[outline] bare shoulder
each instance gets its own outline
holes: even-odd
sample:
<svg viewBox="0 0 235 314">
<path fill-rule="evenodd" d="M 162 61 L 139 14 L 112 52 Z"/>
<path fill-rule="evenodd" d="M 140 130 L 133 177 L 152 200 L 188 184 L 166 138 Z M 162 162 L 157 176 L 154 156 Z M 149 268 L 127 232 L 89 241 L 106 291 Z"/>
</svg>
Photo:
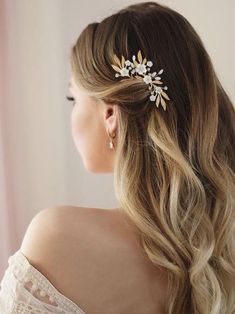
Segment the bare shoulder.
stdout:
<svg viewBox="0 0 235 314">
<path fill-rule="evenodd" d="M 76 277 L 76 268 L 85 272 L 87 261 L 90 257 L 94 260 L 95 253 L 93 250 L 95 243 L 98 239 L 99 221 L 103 221 L 101 216 L 105 217 L 106 212 L 105 209 L 91 208 L 72 206 L 59 206 L 52 208 L 45 208 L 38 212 L 33 218 L 29 224 L 23 238 L 20 248 L 21 252 L 25 255 L 29 262 L 50 280 L 62 293 L 67 291 L 67 282 L 71 286 L 72 279 Z M 60 278 L 64 278 L 63 282 L 63 286 L 61 286 Z"/>
<path fill-rule="evenodd" d="M 95 253 L 92 246 L 95 242 L 104 241 L 108 231 L 113 229 L 116 224 L 115 219 L 112 219 L 113 213 L 107 209 L 72 206 L 60 206 L 52 208 L 47 208 L 43 209 L 34 216 L 29 225 L 25 233 L 20 249 L 34 266 L 38 266 L 43 265 L 42 268 L 49 268 L 53 265 L 55 260 L 63 259 L 63 265 L 61 260 L 60 267 L 61 266 L 67 266 L 71 261 L 76 262 L 76 259 L 82 259 L 82 255 L 86 255 L 87 259 L 89 254 L 89 248 L 92 253 L 94 258 Z M 75 254 L 71 254 L 71 252 L 76 252 L 77 256 Z"/>
<path fill-rule="evenodd" d="M 45 209 L 39 212 L 33 219 L 32 224 L 37 226 L 38 229 L 43 228 L 44 232 L 53 232 L 57 237 L 61 237 L 69 241 L 73 240 L 77 241 L 81 238 L 94 236 L 97 240 L 106 237 L 111 241 L 120 239 L 127 243 L 127 239 L 134 241 L 138 245 L 136 241 L 136 230 L 134 226 L 128 218 L 119 208 L 109 209 L 75 206 L 57 206 L 59 207 Z M 73 242 L 70 242 L 65 245 L 71 244 Z M 54 237 L 52 237 L 53 241 Z"/>
<path fill-rule="evenodd" d="M 52 208 L 47 208 L 42 210 L 33 218 L 28 227 L 24 236 L 21 246 L 21 250 L 29 259 L 35 265 L 43 264 L 48 268 L 54 265 L 54 260 L 61 261 L 60 266 L 68 266 L 71 270 L 71 264 L 77 264 L 81 266 L 82 260 L 86 261 L 90 258 L 93 262 L 95 259 L 112 258 L 114 253 L 116 261 L 118 252 L 120 258 L 139 259 L 145 262 L 148 260 L 141 249 L 137 232 L 135 227 L 126 216 L 123 212 L 118 209 L 110 209 L 70 206 L 60 206 Z"/>
<path fill-rule="evenodd" d="M 29 260 L 34 267 L 44 274 L 59 291 L 73 301 L 78 304 L 86 311 L 91 313 L 99 310 L 103 313 L 110 313 L 107 305 L 112 304 L 111 308 L 117 307 L 117 311 L 112 313 L 120 313 L 118 307 L 122 304 L 128 313 L 142 313 L 141 310 L 149 308 L 148 313 L 154 313 L 158 309 L 162 308 L 165 295 L 166 283 L 162 273 L 152 265 L 143 253 L 139 246 L 138 238 L 135 233 L 135 229 L 118 209 L 109 209 L 67 206 L 61 206 L 53 208 L 43 209 L 33 218 L 26 232 L 21 246 L 21 250 Z M 127 309 L 130 304 L 136 304 L 135 308 Z M 155 300 L 157 294 L 159 301 Z M 129 300 L 132 295 L 133 301 Z"/>
<path fill-rule="evenodd" d="M 52 208 L 47 208 L 43 209 L 36 214 L 31 221 L 28 226 L 23 239 L 21 246 L 21 250 L 25 253 L 31 251 L 35 251 L 43 248 L 47 249 L 51 249 L 50 246 L 51 245 L 55 247 L 58 244 L 60 247 L 62 245 L 61 241 L 69 231 L 70 236 L 74 231 L 79 237 L 79 233 L 84 232 L 88 225 L 86 224 L 90 223 L 105 214 L 106 210 L 102 209 L 73 206 L 59 206 Z M 35 247 L 35 250 L 32 248 Z"/>
</svg>

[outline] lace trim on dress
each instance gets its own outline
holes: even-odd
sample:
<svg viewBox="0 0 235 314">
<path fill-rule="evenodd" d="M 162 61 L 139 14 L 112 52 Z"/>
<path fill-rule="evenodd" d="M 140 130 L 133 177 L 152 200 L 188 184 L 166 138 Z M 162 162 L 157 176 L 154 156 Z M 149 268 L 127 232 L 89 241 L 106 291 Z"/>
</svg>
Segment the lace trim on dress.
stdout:
<svg viewBox="0 0 235 314">
<path fill-rule="evenodd" d="M 11 309 L 11 313 L 51 313 L 71 313 L 86 314 L 80 307 L 57 290 L 47 278 L 39 271 L 31 265 L 26 257 L 19 249 L 13 255 L 9 257 L 8 262 L 9 266 L 5 273 L 1 284 L 2 288 L 6 288 L 8 295 L 4 296 L 4 300 L 8 309 Z M 16 295 L 22 295 L 21 299 Z"/>
</svg>

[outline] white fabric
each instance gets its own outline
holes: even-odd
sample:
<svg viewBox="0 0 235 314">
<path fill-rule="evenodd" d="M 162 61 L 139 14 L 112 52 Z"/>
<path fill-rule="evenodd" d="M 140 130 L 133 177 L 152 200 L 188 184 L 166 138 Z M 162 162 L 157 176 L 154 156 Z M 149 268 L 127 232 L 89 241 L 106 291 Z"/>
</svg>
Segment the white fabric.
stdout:
<svg viewBox="0 0 235 314">
<path fill-rule="evenodd" d="M 8 258 L 8 267 L 5 272 L 1 282 L 0 291 L 0 314 L 40 314 L 49 314 L 53 313 L 60 314 L 71 314 L 73 313 L 82 314 L 86 313 L 72 301 L 59 292 L 44 275 L 31 265 L 20 249 Z"/>
</svg>

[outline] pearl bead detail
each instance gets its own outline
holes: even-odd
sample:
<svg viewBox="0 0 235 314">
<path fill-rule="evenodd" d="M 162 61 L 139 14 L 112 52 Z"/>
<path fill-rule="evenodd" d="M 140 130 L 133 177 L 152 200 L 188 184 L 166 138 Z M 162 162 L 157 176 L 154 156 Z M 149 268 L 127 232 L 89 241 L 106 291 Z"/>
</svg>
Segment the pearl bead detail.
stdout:
<svg viewBox="0 0 235 314">
<path fill-rule="evenodd" d="M 31 281 L 30 280 L 30 279 L 27 275 L 25 278 L 25 282 Z"/>
<path fill-rule="evenodd" d="M 31 291 L 33 291 L 37 290 L 37 285 L 35 284 L 33 284 L 31 288 Z"/>
<path fill-rule="evenodd" d="M 41 296 L 43 297 L 47 296 L 46 295 L 45 291 L 41 290 L 40 293 Z"/>
</svg>

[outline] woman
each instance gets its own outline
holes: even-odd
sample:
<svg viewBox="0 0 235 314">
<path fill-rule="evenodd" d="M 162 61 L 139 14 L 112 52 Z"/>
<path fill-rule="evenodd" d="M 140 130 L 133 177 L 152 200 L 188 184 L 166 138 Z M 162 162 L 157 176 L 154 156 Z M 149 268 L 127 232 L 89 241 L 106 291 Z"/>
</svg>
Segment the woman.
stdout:
<svg viewBox="0 0 235 314">
<path fill-rule="evenodd" d="M 235 244 L 234 240 L 235 194 L 235 111 L 230 99 L 221 85 L 201 40 L 189 22 L 182 15 L 167 7 L 151 1 L 128 6 L 98 23 L 91 23 L 82 32 L 71 50 L 71 64 L 72 72 L 68 99 L 74 101 L 71 119 L 73 139 L 88 171 L 96 173 L 113 171 L 115 191 L 120 207 L 109 211 L 96 208 L 75 208 L 70 206 L 41 211 L 33 220 L 28 229 L 21 247 L 9 260 L 9 266 L 4 277 L 1 298 L 2 313 L 124 313 L 153 314 L 170 313 L 231 314 L 235 312 Z"/>
</svg>

